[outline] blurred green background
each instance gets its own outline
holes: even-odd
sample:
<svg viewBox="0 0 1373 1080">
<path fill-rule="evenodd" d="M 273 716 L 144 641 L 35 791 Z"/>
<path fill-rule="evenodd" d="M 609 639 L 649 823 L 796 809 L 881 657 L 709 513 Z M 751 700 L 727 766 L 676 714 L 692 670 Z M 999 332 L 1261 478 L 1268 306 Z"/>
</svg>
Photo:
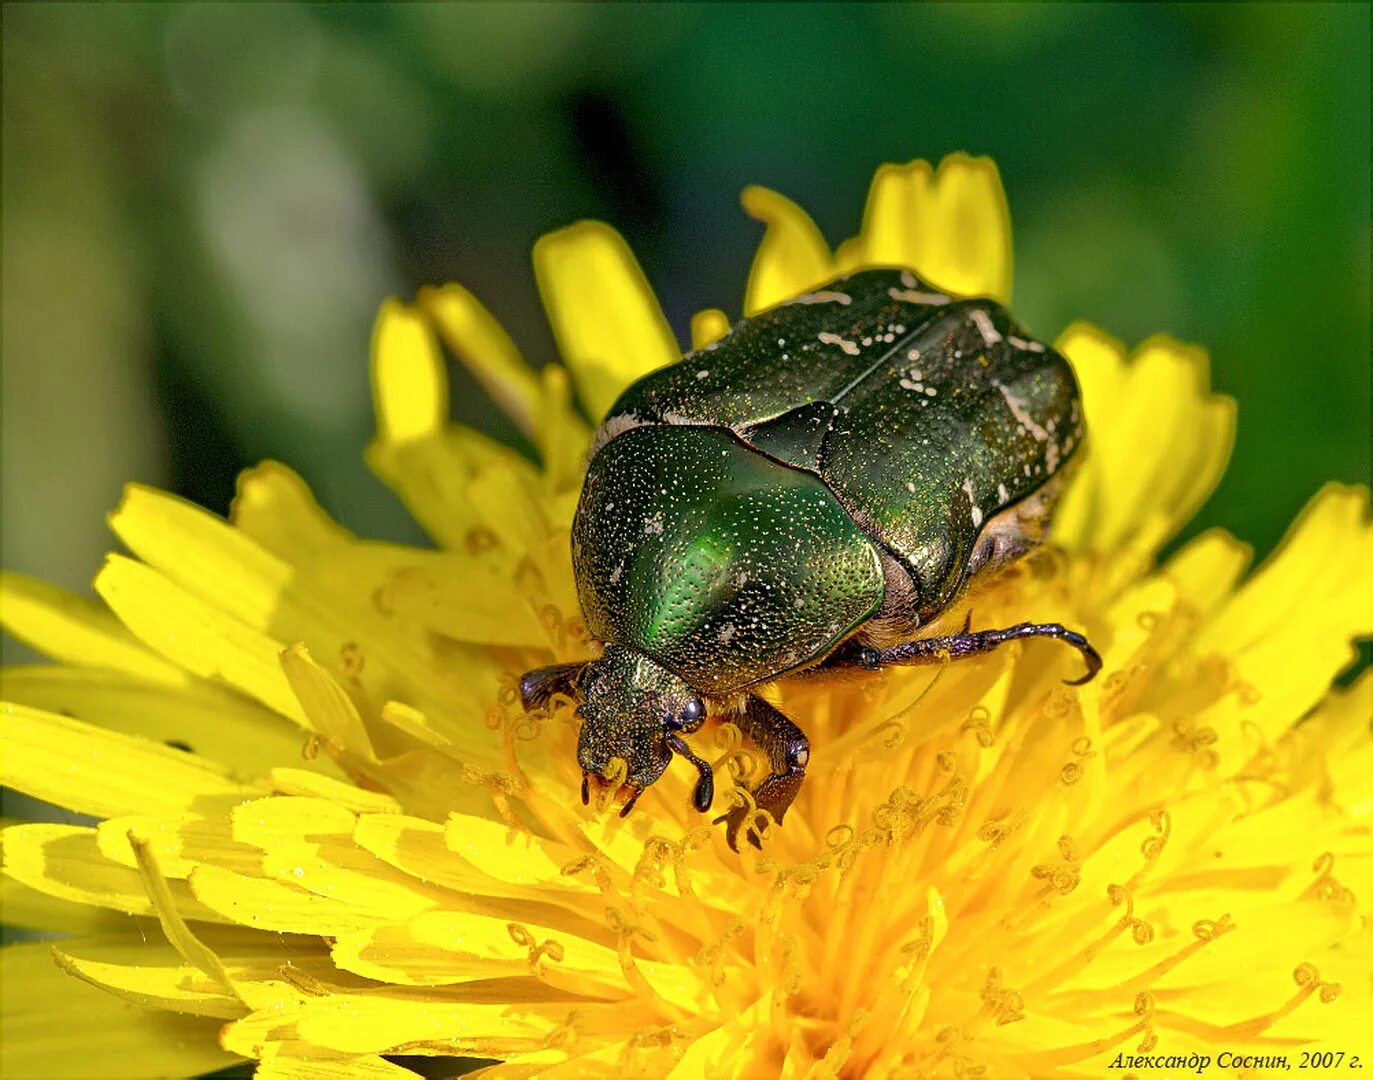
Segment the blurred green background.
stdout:
<svg viewBox="0 0 1373 1080">
<path fill-rule="evenodd" d="M 111 543 L 102 521 L 126 480 L 151 481 L 224 513 L 238 469 L 269 456 L 301 470 L 328 509 L 364 535 L 417 539 L 401 508 L 360 463 L 370 424 L 366 350 L 378 301 L 428 282 L 462 281 L 491 307 L 536 364 L 555 356 L 527 256 L 538 234 L 588 215 L 610 221 L 628 237 L 683 341 L 692 310 L 717 305 L 736 315 L 759 226 L 740 212 L 738 190 L 758 181 L 806 205 L 833 242 L 853 233 L 876 165 L 965 149 L 998 160 L 1016 219 L 1016 312 L 1043 336 L 1082 316 L 1132 343 L 1161 329 L 1211 349 L 1215 387 L 1240 399 L 1239 439 L 1230 473 L 1193 528 L 1222 523 L 1264 552 L 1323 480 L 1366 481 L 1369 469 L 1370 5 L 699 5 L 5 5 L 3 12 L 3 534 L 5 566 L 83 588 Z M 504 433 L 469 383 L 457 382 L 457 414 Z"/>
</svg>

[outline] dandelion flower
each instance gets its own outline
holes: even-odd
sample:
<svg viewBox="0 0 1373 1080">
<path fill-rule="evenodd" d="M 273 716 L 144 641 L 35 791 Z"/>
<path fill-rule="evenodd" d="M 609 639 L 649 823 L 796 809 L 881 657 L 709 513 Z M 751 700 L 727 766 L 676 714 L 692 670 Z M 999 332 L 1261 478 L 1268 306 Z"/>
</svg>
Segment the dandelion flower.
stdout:
<svg viewBox="0 0 1373 1080">
<path fill-rule="evenodd" d="M 4 832 L 6 922 L 67 936 L 5 949 L 5 1070 L 11 1076 L 181 1076 L 252 1058 L 260 1078 L 404 1078 L 417 1055 L 483 1057 L 490 1076 L 1055 1076 L 1178 1071 L 1179 1062 L 1283 1073 L 1306 1048 L 1369 1057 L 1370 676 L 1332 690 L 1358 636 L 1373 632 L 1373 540 L 1365 491 L 1332 486 L 1318 493 L 1268 562 L 1247 576 L 1248 549 L 1219 530 L 1201 535 L 1160 564 L 1157 554 L 1214 486 L 1232 445 L 1234 404 L 1209 392 L 1205 353 L 1160 336 L 1131 351 L 1087 325 L 1070 326 L 1057 343 L 1080 377 L 1093 443 L 1056 516 L 1051 545 L 975 600 L 981 624 L 1052 619 L 1085 629 L 1106 660 L 1097 682 L 1068 688 L 1071 658 L 1038 641 L 939 668 L 898 670 L 833 684 L 782 684 L 781 701 L 812 739 L 810 774 L 783 827 L 740 854 L 689 805 L 694 773 L 677 762 L 626 819 L 579 803 L 575 720 L 565 702 L 544 717 L 521 713 L 513 682 L 524 669 L 591 656 L 572 581 L 567 541 L 590 426 L 626 384 L 680 351 L 627 245 L 607 226 L 587 222 L 541 239 L 534 252 L 538 281 L 565 363 L 533 370 L 474 296 L 454 284 L 382 308 L 372 354 L 378 432 L 369 457 L 437 543 L 428 551 L 358 539 L 327 518 L 288 468 L 269 462 L 243 475 L 229 523 L 158 491 L 131 486 L 110 524 L 130 554 L 112 554 L 95 581 L 99 605 L 15 575 L 4 579 L 5 626 L 57 661 L 5 674 L 3 783 L 91 819 L 93 824 L 9 823 Z M 1010 221 L 994 167 L 961 155 L 877 172 L 859 235 L 832 252 L 801 209 L 770 190 L 748 189 L 744 206 L 766 224 L 743 306 L 751 313 L 864 264 L 909 265 L 953 292 L 1009 297 Z M 444 349 L 465 365 L 538 448 L 538 464 L 448 419 Z M 759 762 L 727 724 L 694 740 L 722 780 L 746 781 Z M 691 324 L 697 348 L 722 335 L 727 319 L 711 309 Z"/>
</svg>

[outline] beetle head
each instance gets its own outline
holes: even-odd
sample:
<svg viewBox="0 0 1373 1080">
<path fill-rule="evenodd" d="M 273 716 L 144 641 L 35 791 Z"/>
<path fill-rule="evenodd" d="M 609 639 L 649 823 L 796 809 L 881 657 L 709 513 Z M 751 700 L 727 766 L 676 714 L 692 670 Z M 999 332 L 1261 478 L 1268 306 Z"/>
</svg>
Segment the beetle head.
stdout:
<svg viewBox="0 0 1373 1080">
<path fill-rule="evenodd" d="M 692 753 L 680 734 L 698 729 L 707 715 L 704 702 L 686 682 L 636 649 L 609 643 L 602 658 L 588 664 L 581 674 L 578 687 L 585 701 L 576 711 L 583 721 L 578 744 L 578 760 L 584 774 L 583 800 L 588 801 L 590 777 L 599 778 L 597 782 L 628 786 L 632 790 L 620 814 L 626 815 L 641 792 L 660 778 L 675 752 L 687 758 L 698 770 L 699 777 L 693 800 L 699 810 L 708 809 L 713 791 L 710 767 Z"/>
</svg>

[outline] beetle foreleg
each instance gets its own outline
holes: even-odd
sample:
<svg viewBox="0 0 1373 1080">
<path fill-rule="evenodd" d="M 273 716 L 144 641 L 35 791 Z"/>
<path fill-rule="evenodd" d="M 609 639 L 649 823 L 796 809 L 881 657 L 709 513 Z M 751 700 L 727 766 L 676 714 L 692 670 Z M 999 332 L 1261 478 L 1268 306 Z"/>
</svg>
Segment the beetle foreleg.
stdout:
<svg viewBox="0 0 1373 1080">
<path fill-rule="evenodd" d="M 576 687 L 576 681 L 586 661 L 558 664 L 532 670 L 522 675 L 519 681 L 519 689 L 523 706 L 526 712 L 542 709 L 557 694 L 572 696 Z"/>
<path fill-rule="evenodd" d="M 958 633 L 908 642 L 882 649 L 855 643 L 842 647 L 825 662 L 827 666 L 856 666 L 874 670 L 889 665 L 935 663 L 985 653 L 1008 641 L 1032 637 L 1048 637 L 1065 642 L 1078 650 L 1086 663 L 1087 673 L 1077 680 L 1064 680 L 1069 685 L 1080 685 L 1091 680 L 1102 667 L 1101 657 L 1083 635 L 1056 623 L 1046 624 L 1022 623 L 1005 629 L 977 631 L 970 631 L 967 625 Z"/>
<path fill-rule="evenodd" d="M 809 743 L 804 733 L 787 717 L 763 699 L 750 696 L 742 714 L 735 721 L 743 733 L 768 755 L 771 771 L 751 794 L 757 808 L 767 811 L 775 822 L 780 825 L 787 810 L 795 798 L 803 781 L 809 757 Z M 726 838 L 732 850 L 738 851 L 738 834 L 752 810 L 742 804 L 714 821 L 727 821 Z M 749 830 L 748 839 L 756 848 L 762 848 L 757 832 Z"/>
<path fill-rule="evenodd" d="M 667 737 L 668 744 L 674 752 L 692 764 L 698 770 L 698 780 L 693 793 L 693 804 L 699 812 L 706 812 L 710 807 L 713 800 L 713 773 L 710 765 L 692 752 L 688 744 L 678 735 L 672 734 Z"/>
</svg>

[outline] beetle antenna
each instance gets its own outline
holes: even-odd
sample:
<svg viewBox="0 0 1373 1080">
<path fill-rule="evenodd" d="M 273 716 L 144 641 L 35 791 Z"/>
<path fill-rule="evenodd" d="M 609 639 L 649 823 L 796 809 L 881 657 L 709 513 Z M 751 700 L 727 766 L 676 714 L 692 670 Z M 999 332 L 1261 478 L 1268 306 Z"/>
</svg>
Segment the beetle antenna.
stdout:
<svg viewBox="0 0 1373 1080">
<path fill-rule="evenodd" d="M 672 734 L 667 737 L 668 746 L 676 753 L 691 763 L 698 770 L 698 780 L 693 793 L 693 804 L 698 811 L 705 812 L 709 809 L 713 800 L 713 773 L 709 764 L 693 753 L 688 744 L 678 734 Z"/>
<path fill-rule="evenodd" d="M 583 772 L 581 786 L 581 799 L 584 806 L 588 806 L 590 802 L 589 779 L 589 775 L 584 769 Z"/>
<path fill-rule="evenodd" d="M 634 788 L 632 794 L 624 804 L 619 813 L 619 817 L 623 818 L 627 816 L 633 808 L 635 804 L 643 793 L 644 788 Z"/>
</svg>

